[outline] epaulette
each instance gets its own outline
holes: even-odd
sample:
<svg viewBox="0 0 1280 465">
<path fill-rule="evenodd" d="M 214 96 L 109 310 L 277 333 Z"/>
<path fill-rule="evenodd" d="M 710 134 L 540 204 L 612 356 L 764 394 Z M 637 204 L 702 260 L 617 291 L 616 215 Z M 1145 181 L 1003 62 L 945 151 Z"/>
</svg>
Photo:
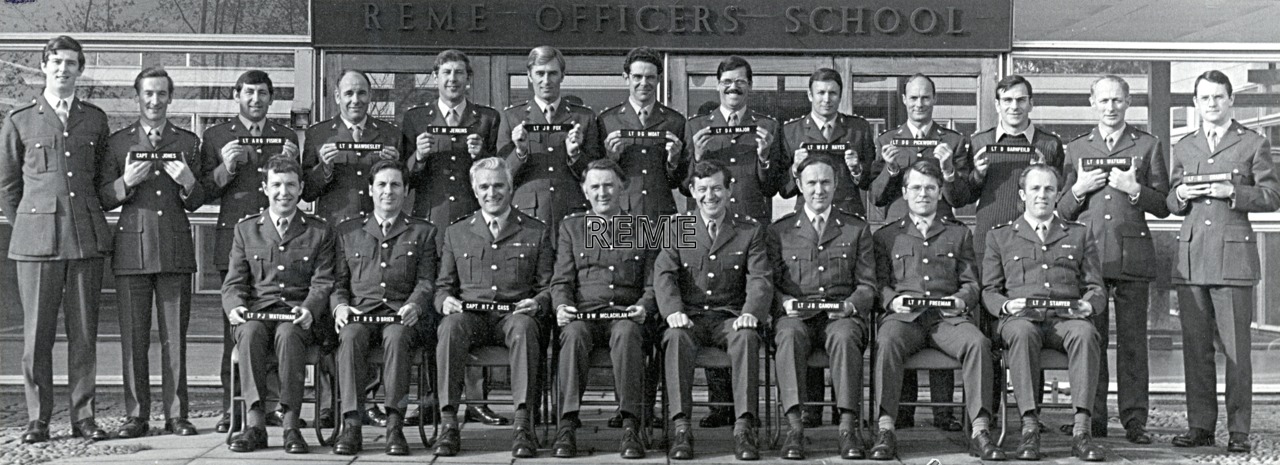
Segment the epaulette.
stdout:
<svg viewBox="0 0 1280 465">
<path fill-rule="evenodd" d="M 313 214 L 305 213 L 301 213 L 305 218 L 310 219 L 316 220 L 322 223 L 327 224 L 327 221 L 322 217 Z"/>
<path fill-rule="evenodd" d="M 960 134 L 959 132 L 944 126 L 935 124 L 935 125 L 939 130 L 940 132 L 947 133 L 956 134 Z"/>
<path fill-rule="evenodd" d="M 589 213 L 585 211 L 579 211 L 577 212 L 573 212 L 568 214 L 563 217 L 565 220 L 576 217 L 584 217 Z"/>
<path fill-rule="evenodd" d="M 530 102 L 527 100 L 522 102 L 510 105 L 511 106 L 506 107 L 503 109 L 504 111 L 523 106 L 527 105 Z"/>
<path fill-rule="evenodd" d="M 450 225 L 456 224 L 464 221 L 468 219 L 473 217 L 473 215 L 467 215 L 456 219 L 450 222 Z"/>
<path fill-rule="evenodd" d="M 965 225 L 965 223 L 957 218 L 953 215 L 944 215 L 940 217 L 942 221 L 956 225 Z"/>
<path fill-rule="evenodd" d="M 119 129 L 110 133 L 109 138 L 113 138 L 118 134 L 122 133 L 128 130 L 133 129 L 133 124 L 126 126 Z"/>
<path fill-rule="evenodd" d="M 35 107 L 38 103 L 36 99 L 34 99 L 29 103 L 24 104 L 16 107 L 10 110 L 11 115 L 21 111 Z"/>
<path fill-rule="evenodd" d="M 1083 133 L 1067 141 L 1067 143 L 1071 143 L 1076 141 L 1077 140 L 1088 137 L 1092 134 L 1092 130 L 1088 131 L 1090 132 Z"/>
<path fill-rule="evenodd" d="M 198 137 L 194 132 L 189 130 L 182 127 L 179 127 L 170 123 L 167 126 L 174 129 L 177 133 L 189 135 L 193 137 Z"/>
<path fill-rule="evenodd" d="M 755 110 L 751 110 L 758 116 L 759 116 L 777 121 L 778 119 L 775 117 L 771 115 L 761 112 Z"/>
<path fill-rule="evenodd" d="M 835 210 L 843 214 L 851 216 L 865 222 L 867 221 L 865 217 L 861 214 L 854 212 L 850 212 L 839 208 L 835 208 Z"/>
<path fill-rule="evenodd" d="M 1247 132 L 1252 133 L 1256 135 L 1262 136 L 1263 135 L 1254 130 L 1246 127 L 1242 125 L 1237 126 L 1237 131 L 1238 135 L 1243 135 Z"/>
<path fill-rule="evenodd" d="M 1132 126 L 1128 127 L 1133 131 L 1130 137 L 1137 141 L 1139 135 L 1143 135 L 1152 137 L 1158 139 L 1158 137 L 1150 133 L 1137 128 Z"/>
<path fill-rule="evenodd" d="M 594 111 L 592 108 L 584 104 L 581 104 L 569 101 L 564 101 L 562 102 L 572 107 L 578 107 L 586 109 L 590 111 Z"/>
<path fill-rule="evenodd" d="M 994 230 L 1009 226 L 1013 224 L 1017 220 L 1014 220 L 993 226 L 992 227 L 991 229 Z"/>
<path fill-rule="evenodd" d="M 626 104 L 627 104 L 627 102 L 623 102 L 606 108 L 601 111 L 600 114 L 602 115 L 609 112 L 614 111 L 614 110 L 619 108 Z"/>
<path fill-rule="evenodd" d="M 735 213 L 732 216 L 733 219 L 737 221 L 741 221 L 745 222 L 756 223 L 756 220 L 752 217 L 746 215 L 742 215 Z"/>
<path fill-rule="evenodd" d="M 991 128 L 986 129 L 972 134 L 970 137 L 975 137 L 982 134 L 990 132 L 994 132 L 996 128 L 995 127 L 991 127 Z"/>
<path fill-rule="evenodd" d="M 309 131 L 312 129 L 316 128 L 325 124 L 328 124 L 332 122 L 332 120 L 323 120 L 325 121 L 320 121 L 313 124 L 306 129 Z"/>
<path fill-rule="evenodd" d="M 80 104 L 96 110 L 105 114 L 105 111 L 101 108 L 92 103 L 81 99 L 75 100 Z"/>
<path fill-rule="evenodd" d="M 703 114 L 699 114 L 687 117 L 687 121 L 691 121 L 697 118 L 704 117 L 709 117 L 713 114 L 711 113 L 701 113 Z"/>
<path fill-rule="evenodd" d="M 775 223 L 779 223 L 790 219 L 794 217 L 801 212 L 798 209 L 786 214 L 776 220 Z"/>
<path fill-rule="evenodd" d="M 806 115 L 803 115 L 796 117 L 785 122 L 784 125 L 788 125 L 794 122 L 796 122 L 800 121 L 804 119 Z"/>
<path fill-rule="evenodd" d="M 365 216 L 356 216 L 358 217 L 353 217 L 345 220 L 341 222 L 336 226 L 339 228 L 344 228 L 348 227 L 347 225 L 351 223 L 356 222 L 363 224 L 363 222 L 368 218 Z"/>
<path fill-rule="evenodd" d="M 877 138 L 884 135 L 897 130 L 900 128 L 890 128 L 880 132 L 877 136 Z"/>
<path fill-rule="evenodd" d="M 527 214 L 520 210 L 513 208 L 511 212 L 516 215 L 518 221 L 522 221 L 525 219 L 535 222 L 541 225 L 546 225 L 546 223 L 542 221 L 531 215 Z"/>
<path fill-rule="evenodd" d="M 265 209 L 264 211 L 259 211 L 259 212 L 247 215 L 245 217 L 238 221 L 238 223 L 243 222 L 261 217 L 264 213 Z"/>
<path fill-rule="evenodd" d="M 1194 131 L 1192 132 L 1187 134 L 1180 138 L 1177 143 L 1181 143 L 1182 141 L 1195 135 L 1199 133 L 1199 131 Z"/>
<path fill-rule="evenodd" d="M 1086 226 L 1084 223 L 1077 221 L 1062 219 L 1061 217 L 1057 217 L 1063 222 L 1064 225 L 1070 225 L 1075 226 L 1084 227 Z"/>
</svg>

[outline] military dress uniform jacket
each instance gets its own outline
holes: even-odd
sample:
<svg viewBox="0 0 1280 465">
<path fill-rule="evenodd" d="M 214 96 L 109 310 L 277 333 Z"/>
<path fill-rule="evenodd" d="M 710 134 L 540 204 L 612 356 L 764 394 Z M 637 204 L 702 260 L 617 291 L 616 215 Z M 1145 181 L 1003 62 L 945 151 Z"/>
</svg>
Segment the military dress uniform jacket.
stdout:
<svg viewBox="0 0 1280 465">
<path fill-rule="evenodd" d="M 268 200 L 261 189 L 266 175 L 261 171 L 270 157 L 282 154 L 283 146 L 274 145 L 250 147 L 246 161 L 237 166 L 234 174 L 228 172 L 220 153 L 226 144 L 251 135 L 249 128 L 245 128 L 237 116 L 231 121 L 211 127 L 204 132 L 201 147 L 202 166 L 195 174 L 202 183 L 209 200 L 218 199 L 220 204 L 215 237 L 214 262 L 218 270 L 227 270 L 229 254 L 236 225 L 240 220 L 263 211 L 268 205 Z M 261 137 L 281 137 L 297 145 L 297 136 L 293 130 L 268 120 L 264 120 L 261 132 Z"/>
<path fill-rule="evenodd" d="M 420 162 L 414 155 L 418 136 L 433 127 L 447 126 L 446 115 L 439 113 L 438 100 L 408 109 L 404 117 L 402 129 L 408 140 L 407 166 L 412 175 L 407 181 L 415 193 L 413 215 L 427 220 L 441 229 L 479 209 L 479 205 L 472 192 L 470 181 L 470 167 L 475 160 L 496 155 L 500 114 L 493 108 L 468 101 L 459 121 L 459 127 L 467 127 L 470 134 L 478 134 L 482 141 L 481 154 L 473 158 L 467 148 L 467 135 L 434 135 L 437 150 L 425 156 L 425 160 Z"/>
<path fill-rule="evenodd" d="M 918 161 L 924 160 L 940 167 L 938 160 L 934 155 L 935 147 L 923 147 L 919 148 L 904 148 L 905 153 L 899 155 L 895 160 L 893 169 L 897 174 L 891 174 L 888 167 L 880 172 L 871 185 L 871 193 L 875 207 L 885 207 L 885 218 L 900 218 L 907 215 L 909 211 L 902 193 L 906 168 Z M 967 151 L 970 145 L 965 136 L 957 132 L 932 122 L 923 139 L 940 141 L 952 150 L 951 160 L 955 171 L 953 180 L 942 180 L 941 190 L 942 196 L 938 205 L 938 215 L 943 216 L 952 215 L 953 209 L 968 203 L 970 194 L 969 172 L 961 172 L 962 159 L 970 159 Z M 904 123 L 901 127 L 883 132 L 876 138 L 875 155 L 883 164 L 883 159 L 878 156 L 886 145 L 891 145 L 895 139 L 912 139 L 913 134 L 908 124 Z"/>
<path fill-rule="evenodd" d="M 583 172 L 590 161 L 601 157 L 600 139 L 595 114 L 587 107 L 571 103 L 561 99 L 551 120 L 547 121 L 536 102 L 532 100 L 505 108 L 498 129 L 498 155 L 506 158 L 512 172 L 515 190 L 512 205 L 554 229 L 567 213 L 584 210 L 588 207 L 580 185 Z M 580 156 L 571 162 L 565 143 L 568 131 L 526 134 L 527 152 L 523 159 L 515 152 L 515 145 L 511 140 L 512 128 L 523 123 L 534 124 L 581 124 L 583 128 Z"/>
<path fill-rule="evenodd" d="M 113 180 L 105 171 L 109 132 L 106 114 L 99 108 L 76 97 L 70 104 L 68 120 L 65 127 L 54 109 L 42 95 L 31 103 L 17 107 L 7 115 L 0 130 L 0 205 L 13 228 L 8 251 L 8 259 L 24 261 L 49 261 L 100 258 L 110 254 L 113 239 L 98 196 L 99 189 Z"/>
<path fill-rule="evenodd" d="M 425 319 L 433 307 L 437 269 L 437 229 L 427 221 L 409 216 L 402 211 L 397 217 L 388 233 L 384 236 L 375 216 L 371 215 L 346 221 L 337 227 L 336 282 L 330 301 L 332 309 L 342 305 L 350 305 L 367 314 L 395 314 L 402 307 L 411 303 L 419 306 Z"/>
<path fill-rule="evenodd" d="M 866 212 L 861 192 L 870 186 L 878 171 L 881 161 L 875 149 L 871 126 L 863 117 L 836 113 L 832 139 L 826 139 L 810 114 L 789 121 L 782 126 L 782 155 L 789 161 L 786 165 L 786 181 L 780 188 L 780 192 L 785 198 L 796 197 L 796 209 L 801 211 L 804 201 L 796 181 L 790 174 L 795 151 L 801 149 L 805 143 L 825 144 L 832 143 L 847 143 L 856 153 L 862 170 L 858 177 L 853 176 L 844 160 L 843 152 L 826 154 L 835 165 L 837 183 L 833 199 L 834 208 L 863 216 Z M 810 156 L 822 155 L 825 153 L 811 152 Z"/>
<path fill-rule="evenodd" d="M 657 307 L 653 287 L 653 265 L 658 249 L 649 248 L 642 237 L 635 235 L 626 236 L 612 235 L 613 242 L 598 242 L 586 233 L 588 219 L 601 222 L 604 218 L 583 212 L 571 215 L 561 222 L 557 242 L 555 270 L 551 283 L 551 310 L 563 305 L 575 307 L 579 312 L 619 311 L 633 305 L 643 306 L 649 315 L 656 315 Z M 610 226 L 605 226 L 604 231 L 617 232 Z"/>
<path fill-rule="evenodd" d="M 987 250 L 983 258 L 983 302 L 991 314 L 1004 318 L 1042 319 L 1036 312 L 1025 312 L 1012 316 L 1003 314 L 1003 306 L 1009 300 L 1019 298 L 1070 299 L 1088 301 L 1096 314 L 1105 310 L 1107 301 L 1096 242 L 1087 226 L 1074 222 L 1066 222 L 1055 216 L 1051 221 L 1043 243 L 1024 217 L 996 228 L 987 235 Z"/>
<path fill-rule="evenodd" d="M 668 165 L 665 133 L 662 139 L 623 138 L 623 149 L 617 161 L 629 180 L 619 198 L 622 210 L 655 219 L 661 215 L 672 215 L 677 211 L 672 190 L 680 186 L 687 169 L 682 162 L 684 157 L 678 157 L 675 165 Z M 602 111 L 598 119 L 601 147 L 611 132 L 627 129 L 670 132 L 686 144 L 684 129 L 685 117 L 676 111 L 659 103 L 654 103 L 645 125 L 641 124 L 632 104 L 628 101 Z"/>
<path fill-rule="evenodd" d="M 334 142 L 355 142 L 352 133 L 340 116 L 311 126 L 307 131 L 302 154 L 302 165 L 305 176 L 305 182 L 302 199 L 315 205 L 314 214 L 324 219 L 333 226 L 353 218 L 359 218 L 373 211 L 372 199 L 368 192 L 371 166 L 382 158 L 379 151 L 339 151 L 331 172 L 327 177 L 319 152 L 321 146 Z M 360 142 L 381 144 L 396 148 L 400 155 L 400 163 L 410 154 L 407 150 L 407 142 L 400 130 L 393 124 L 370 117 L 366 117 Z"/>
<path fill-rule="evenodd" d="M 718 160 L 727 166 L 733 178 L 733 183 L 729 201 L 729 213 L 750 217 L 763 224 L 768 224 L 772 217 L 772 198 L 787 181 L 791 157 L 782 153 L 782 140 L 781 125 L 773 118 L 747 107 L 737 125 L 744 126 L 754 125 L 768 131 L 773 137 L 773 144 L 765 149 L 763 164 L 759 159 L 755 133 L 712 136 L 704 153 L 704 159 Z M 718 107 L 709 113 L 691 117 L 685 127 L 686 152 L 685 159 L 690 174 L 695 163 L 696 150 L 693 136 L 706 127 L 721 127 L 729 125 Z M 681 184 L 680 189 L 686 196 L 690 196 L 689 185 Z M 688 209 L 696 210 L 695 202 L 691 197 L 688 202 Z"/>
<path fill-rule="evenodd" d="M 187 212 L 193 212 L 203 204 L 206 198 L 204 189 L 198 178 L 191 192 L 184 192 L 184 188 L 165 172 L 161 161 L 154 161 L 150 178 L 131 188 L 126 188 L 123 175 L 131 151 L 177 152 L 194 174 L 199 168 L 199 139 L 194 133 L 177 127 L 170 122 L 166 123 L 158 145 L 153 146 L 141 123 L 135 122 L 111 135 L 108 144 L 110 156 L 107 176 L 114 180 L 100 192 L 104 211 L 122 207 L 116 229 L 112 265 L 115 275 L 126 275 L 169 273 L 193 273 L 197 270 L 192 231 Z"/>
<path fill-rule="evenodd" d="M 971 145 L 962 152 L 966 155 L 955 159 L 957 173 L 967 175 L 970 188 L 969 196 L 963 204 L 977 201 L 975 242 L 985 249 L 985 235 L 994 227 L 1017 219 L 1022 214 L 1023 203 L 1018 194 L 1018 179 L 1021 171 L 1031 164 L 1033 155 L 988 154 L 988 171 L 982 180 L 973 166 L 972 158 L 987 145 L 995 144 L 1028 145 L 1024 137 L 1006 135 L 997 142 L 995 127 L 970 136 Z M 1061 174 L 1065 156 L 1062 143 L 1056 135 L 1036 127 L 1031 144 L 1045 156 L 1043 163 L 1057 169 Z M 980 250 L 976 253 L 980 258 L 984 252 Z"/>
<path fill-rule="evenodd" d="M 1186 216 L 1177 237 L 1178 246 L 1173 277 L 1173 284 L 1220 286 L 1254 286 L 1260 279 L 1260 259 L 1257 246 L 1258 239 L 1248 219 L 1248 212 L 1271 212 L 1280 208 L 1280 183 L 1274 170 L 1267 139 L 1234 121 L 1217 143 L 1214 151 L 1210 152 L 1203 131 L 1198 131 L 1183 138 L 1173 147 L 1171 188 L 1167 198 L 1167 205 L 1173 214 Z M 1235 200 L 1201 197 L 1184 203 L 1177 198 L 1176 189 L 1187 175 L 1231 173 Z"/>
<path fill-rule="evenodd" d="M 334 275 L 336 240 L 334 230 L 321 219 L 298 211 L 281 239 L 267 212 L 249 217 L 237 223 L 230 258 L 230 267 L 222 287 L 222 301 L 224 313 L 242 306 L 251 311 L 262 311 L 283 303 L 290 308 L 300 306 L 309 310 L 316 318 L 329 312 L 328 304 L 335 280 Z"/>
<path fill-rule="evenodd" d="M 714 241 L 709 236 L 706 224 L 697 211 L 685 213 L 695 217 L 695 221 L 690 223 L 672 222 L 673 247 L 663 248 L 655 260 L 653 284 L 659 310 L 664 319 L 675 312 L 685 312 L 691 316 L 701 313 L 720 312 L 734 315 L 751 314 L 763 322 L 768 316 L 773 300 L 773 270 L 768 260 L 766 228 L 751 218 L 725 212 Z"/>
<path fill-rule="evenodd" d="M 920 311 L 897 313 L 888 307 L 895 297 L 902 295 L 917 298 L 937 299 L 955 297 L 964 302 L 966 308 L 953 311 L 961 313 L 979 304 L 981 297 L 972 234 L 966 225 L 952 217 L 936 214 L 926 234 L 922 234 L 909 216 L 888 224 L 874 234 L 876 249 L 876 268 L 882 304 L 887 311 L 883 319 L 913 322 L 928 312 Z M 941 321 L 954 325 L 970 321 L 966 315 L 944 316 Z"/>
<path fill-rule="evenodd" d="M 1168 173 L 1168 161 L 1157 138 L 1130 125 L 1126 125 L 1124 132 L 1117 139 L 1113 149 L 1107 149 L 1106 143 L 1096 127 L 1067 144 L 1062 196 L 1057 205 L 1058 214 L 1066 220 L 1082 222 L 1088 226 L 1098 243 L 1104 279 L 1149 281 L 1155 278 L 1156 250 L 1146 219 L 1146 213 L 1163 219 L 1169 215 L 1166 199 L 1169 190 Z M 1132 160 L 1138 184 L 1143 187 L 1135 205 L 1128 194 L 1108 186 L 1077 199 L 1070 187 L 1077 181 L 1077 168 L 1082 158 L 1116 158 L 1127 157 Z"/>
<path fill-rule="evenodd" d="M 555 255 L 550 230 L 545 224 L 518 210 L 513 208 L 495 239 L 490 232 L 482 213 L 478 211 L 471 216 L 455 223 L 447 228 L 440 253 L 440 268 L 436 283 L 435 308 L 439 311 L 443 309 L 444 298 L 452 296 L 466 302 L 516 303 L 521 300 L 531 298 L 538 302 L 541 314 L 546 315 L 552 310 L 549 285 L 555 262 Z"/>
<path fill-rule="evenodd" d="M 850 302 L 856 308 L 858 316 L 869 315 L 876 302 L 874 246 L 868 223 L 859 216 L 838 210 L 832 207 L 821 238 L 803 208 L 780 218 L 768 228 L 769 252 L 776 255 L 769 261 L 775 265 L 774 282 L 778 299 L 772 307 L 776 316 L 783 316 L 781 303 L 788 299 Z M 807 319 L 821 313 L 818 309 L 801 313 L 801 319 Z"/>
</svg>

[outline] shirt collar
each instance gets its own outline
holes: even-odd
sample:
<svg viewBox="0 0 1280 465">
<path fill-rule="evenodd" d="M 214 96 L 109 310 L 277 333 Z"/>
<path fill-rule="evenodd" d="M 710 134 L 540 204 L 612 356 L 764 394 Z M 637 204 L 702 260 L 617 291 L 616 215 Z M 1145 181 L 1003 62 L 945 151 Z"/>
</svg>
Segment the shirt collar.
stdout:
<svg viewBox="0 0 1280 465">
<path fill-rule="evenodd" d="M 55 95 L 46 89 L 43 95 L 49 105 L 56 110 L 58 106 L 58 101 L 65 101 L 67 104 L 67 108 L 69 112 L 75 97 L 74 93 L 71 97 L 64 98 L 60 98 Z"/>
<path fill-rule="evenodd" d="M 451 109 L 455 111 L 460 121 L 467 106 L 467 102 L 465 97 L 459 104 L 453 107 L 449 107 L 443 99 L 438 99 L 437 104 L 442 116 L 446 116 Z"/>
<path fill-rule="evenodd" d="M 835 122 L 835 114 L 830 118 L 824 118 L 816 112 L 811 111 L 810 116 L 813 122 L 817 125 L 819 129 L 823 128 L 826 124 Z"/>
<path fill-rule="evenodd" d="M 267 208 L 268 215 L 273 227 L 277 224 L 280 217 L 276 216 L 274 212 Z M 288 221 L 291 226 L 298 215 L 298 211 L 295 209 L 293 213 L 288 217 Z"/>
<path fill-rule="evenodd" d="M 535 97 L 534 100 L 537 105 L 542 113 L 545 113 L 548 105 L 554 106 L 558 111 L 562 106 L 562 98 L 558 98 L 554 101 L 548 102 L 538 97 Z"/>
<path fill-rule="evenodd" d="M 731 111 L 726 107 L 722 106 L 718 108 L 726 122 L 730 120 L 730 116 L 735 114 L 738 115 L 738 122 L 741 123 L 746 111 L 745 107 L 737 111 Z"/>
<path fill-rule="evenodd" d="M 150 133 L 152 129 L 157 129 L 162 134 L 166 126 L 166 121 L 161 121 L 160 125 L 156 127 L 152 127 L 148 125 L 145 121 L 139 120 L 140 125 L 145 135 Z"/>
<path fill-rule="evenodd" d="M 816 224 L 816 219 L 821 218 L 825 224 L 829 218 L 833 207 L 830 206 L 824 211 L 820 213 L 813 210 L 808 206 L 810 205 L 805 204 L 804 209 L 806 214 L 812 223 Z"/>
<path fill-rule="evenodd" d="M 648 106 L 642 106 L 638 101 L 633 98 L 629 97 L 628 100 L 631 106 L 638 116 L 641 112 L 641 110 L 647 110 L 649 115 L 649 116 L 653 116 L 653 111 L 656 106 L 656 101 L 647 105 Z"/>
<path fill-rule="evenodd" d="M 247 131 L 252 125 L 257 124 L 261 125 L 260 129 L 265 135 L 266 128 L 266 124 L 267 120 L 264 118 L 262 121 L 255 123 L 249 120 L 242 115 L 238 115 L 238 119 Z"/>
<path fill-rule="evenodd" d="M 1110 132 L 1106 132 L 1105 126 L 1099 125 L 1098 127 L 1099 133 L 1105 141 L 1107 137 L 1109 137 L 1114 134 L 1117 135 L 1123 135 L 1127 128 L 1127 123 L 1122 123 L 1121 127 L 1117 130 Z"/>
<path fill-rule="evenodd" d="M 1054 216 L 1050 216 L 1050 218 L 1043 221 L 1039 221 L 1031 217 L 1029 213 L 1024 213 L 1023 217 L 1026 222 L 1034 229 L 1039 225 L 1043 224 L 1046 228 L 1052 224 Z"/>
<path fill-rule="evenodd" d="M 1205 121 L 1202 124 L 1202 129 L 1207 136 L 1209 130 L 1216 130 L 1220 137 L 1225 134 L 1232 124 L 1233 120 L 1228 119 L 1225 125 L 1218 125 Z"/>
<path fill-rule="evenodd" d="M 934 123 L 931 119 L 925 126 L 918 126 L 913 120 L 908 120 L 905 125 L 912 134 L 913 138 L 923 138 L 927 136 L 931 130 Z"/>
<path fill-rule="evenodd" d="M 1033 139 L 1035 132 L 1035 127 L 1033 122 L 1029 122 L 1027 128 L 1020 133 L 1013 132 L 1004 125 L 1003 120 L 996 126 L 996 140 L 997 142 L 1005 135 L 1015 136 L 1021 134 L 1027 138 L 1028 143 L 1033 143 Z"/>
<path fill-rule="evenodd" d="M 711 221 L 715 221 L 719 226 L 723 226 L 724 222 L 728 215 L 726 210 L 722 210 L 718 216 L 709 218 L 704 215 L 702 217 L 705 223 L 709 224 Z"/>
<path fill-rule="evenodd" d="M 485 211 L 481 210 L 482 217 L 484 218 L 486 225 L 490 224 L 494 219 L 498 219 L 499 227 L 500 229 L 504 227 L 507 223 L 512 211 L 513 207 L 509 207 L 506 212 L 500 215 L 494 216 Z"/>
<path fill-rule="evenodd" d="M 375 211 L 373 215 L 375 220 L 380 228 L 382 224 L 383 224 L 389 221 L 393 224 L 398 218 L 398 214 L 388 218 L 384 218 L 378 215 L 379 214 Z"/>
<path fill-rule="evenodd" d="M 913 225 L 917 224 L 922 221 L 926 222 L 927 225 L 931 226 L 936 218 L 937 214 L 935 210 L 935 213 L 927 216 L 920 216 L 909 212 L 908 215 L 909 219 L 912 221 Z"/>
<path fill-rule="evenodd" d="M 367 129 L 368 118 L 367 114 L 364 119 L 359 122 L 355 122 L 349 121 L 344 117 L 340 116 L 340 118 L 343 122 L 347 129 L 350 130 L 355 127 L 359 127 L 362 131 Z"/>
</svg>

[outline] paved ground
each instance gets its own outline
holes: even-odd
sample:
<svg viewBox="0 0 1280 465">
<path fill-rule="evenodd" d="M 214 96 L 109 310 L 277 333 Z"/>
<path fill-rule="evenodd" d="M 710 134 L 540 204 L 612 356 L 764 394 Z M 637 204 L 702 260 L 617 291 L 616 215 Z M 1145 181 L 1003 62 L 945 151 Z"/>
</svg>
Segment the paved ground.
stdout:
<svg viewBox="0 0 1280 465">
<path fill-rule="evenodd" d="M 542 450 L 542 459 L 512 460 L 509 450 L 510 430 L 469 424 L 463 431 L 463 453 L 458 457 L 436 460 L 419 442 L 416 434 L 409 432 L 413 456 L 392 458 L 381 453 L 386 442 L 379 427 L 365 427 L 366 451 L 355 457 L 335 456 L 319 446 L 310 430 L 306 436 L 314 452 L 304 457 L 282 453 L 279 428 L 269 429 L 271 449 L 251 454 L 232 454 L 223 443 L 225 436 L 212 433 L 218 403 L 215 390 L 199 389 L 192 393 L 192 421 L 203 431 L 201 435 L 183 438 L 160 434 L 161 417 L 152 418 L 152 436 L 129 440 L 112 440 L 93 443 L 71 437 L 65 409 L 65 393 L 59 392 L 60 410 L 54 415 L 54 440 L 44 444 L 22 445 L 19 439 L 27 418 L 21 391 L 9 389 L 0 393 L 0 458 L 0 463 L 141 463 L 174 464 L 255 463 L 278 461 L 285 463 L 317 462 L 328 463 L 394 463 L 417 462 L 481 464 L 561 463 Z M 1168 441 L 1185 427 L 1185 413 L 1181 397 L 1161 396 L 1154 399 L 1150 426 L 1157 443 L 1139 447 L 1126 442 L 1117 420 L 1112 419 L 1111 437 L 1099 440 L 1110 450 L 1109 462 L 1212 464 L 1280 463 L 1280 398 L 1259 398 L 1254 405 L 1253 454 L 1226 454 L 1224 448 L 1172 449 Z M 899 463 L 926 464 L 935 459 L 942 464 L 981 463 L 965 455 L 964 443 L 958 434 L 941 432 L 933 428 L 919 427 L 899 432 Z M 619 432 L 604 426 L 607 413 L 594 410 L 584 412 L 585 426 L 578 434 L 583 456 L 576 461 L 593 464 L 668 463 L 661 450 L 651 450 L 648 459 L 632 462 L 622 460 L 615 454 Z M 704 430 L 695 430 L 698 463 L 734 463 L 728 429 Z M 828 426 L 810 431 L 810 463 L 842 463 L 835 452 L 835 427 Z M 1048 463 L 1077 463 L 1069 454 L 1069 440 L 1066 436 L 1046 433 L 1044 446 Z M 99 396 L 99 411 L 117 413 L 123 408 L 119 389 L 108 389 Z M 1045 421 L 1055 426 L 1069 420 L 1065 413 L 1048 412 Z M 775 464 L 783 463 L 775 450 L 766 451 L 762 463 Z M 112 430 L 121 420 L 103 415 L 98 423 Z M 917 423 L 930 424 L 927 409 L 917 415 Z M 1225 446 L 1226 431 L 1219 431 L 1218 444 Z M 1012 436 L 1008 444 L 1016 443 L 1017 437 Z"/>
</svg>

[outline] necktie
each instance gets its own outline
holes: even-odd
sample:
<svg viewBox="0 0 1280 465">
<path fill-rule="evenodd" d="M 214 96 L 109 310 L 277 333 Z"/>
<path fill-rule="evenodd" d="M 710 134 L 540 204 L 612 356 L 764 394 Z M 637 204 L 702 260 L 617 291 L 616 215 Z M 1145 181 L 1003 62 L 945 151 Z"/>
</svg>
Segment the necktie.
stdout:
<svg viewBox="0 0 1280 465">
<path fill-rule="evenodd" d="M 276 228 L 280 237 L 283 238 L 288 228 L 289 222 L 288 218 L 282 217 L 277 220 Z"/>
<path fill-rule="evenodd" d="M 1211 130 L 1213 129 L 1207 131 L 1208 145 L 1211 153 L 1216 150 L 1216 146 L 1219 141 L 1220 133 L 1216 130 Z"/>
<path fill-rule="evenodd" d="M 738 121 L 738 116 L 735 112 L 729 116 L 728 121 L 728 125 L 731 126 L 736 126 Z"/>
<path fill-rule="evenodd" d="M 59 100 L 55 109 L 55 111 L 63 124 L 66 125 L 68 121 L 69 117 L 69 106 L 66 100 Z"/>
<path fill-rule="evenodd" d="M 358 142 L 362 139 L 362 130 L 361 126 L 352 126 L 351 134 L 352 132 L 353 141 Z"/>
<path fill-rule="evenodd" d="M 499 223 L 497 219 L 490 220 L 489 227 L 490 231 L 495 240 L 496 240 L 500 231 L 500 227 Z"/>
<path fill-rule="evenodd" d="M 382 223 L 381 226 L 382 233 L 384 237 L 388 236 L 392 226 L 393 222 L 392 220 L 387 220 Z"/>
<path fill-rule="evenodd" d="M 823 125 L 822 132 L 823 136 L 826 141 L 830 141 L 833 133 L 833 123 L 829 122 Z"/>
<path fill-rule="evenodd" d="M 825 221 L 822 216 L 818 216 L 815 219 L 814 224 L 815 230 L 820 237 L 824 231 L 825 227 Z"/>
<path fill-rule="evenodd" d="M 545 109 L 544 116 L 547 122 L 551 124 L 556 110 L 554 105 L 548 105 Z"/>
<path fill-rule="evenodd" d="M 1048 228 L 1046 223 L 1040 223 L 1035 228 L 1036 232 L 1042 243 L 1046 241 L 1047 235 L 1047 230 Z"/>
<path fill-rule="evenodd" d="M 261 130 L 261 126 L 258 124 L 253 124 L 250 128 L 250 132 L 251 136 L 256 137 L 260 137 L 262 133 Z"/>
<path fill-rule="evenodd" d="M 638 115 L 641 125 L 647 127 L 647 120 L 649 115 L 647 109 L 641 109 Z"/>
<path fill-rule="evenodd" d="M 710 236 L 713 241 L 717 238 L 718 234 L 717 225 L 715 221 L 708 221 L 708 232 Z"/>
<path fill-rule="evenodd" d="M 446 117 L 446 124 L 449 126 L 457 126 L 459 123 L 459 119 L 457 113 L 454 109 L 450 109 Z"/>
<path fill-rule="evenodd" d="M 154 128 L 149 131 L 148 136 L 153 148 L 158 147 L 161 140 L 161 134 L 159 128 Z"/>
<path fill-rule="evenodd" d="M 927 237 L 927 232 L 929 228 L 929 223 L 923 220 L 916 222 L 916 226 L 920 233 L 922 237 Z"/>
<path fill-rule="evenodd" d="M 1113 150 L 1116 142 L 1116 136 L 1117 135 L 1114 134 L 1110 135 L 1105 139 L 1108 150 Z"/>
</svg>

